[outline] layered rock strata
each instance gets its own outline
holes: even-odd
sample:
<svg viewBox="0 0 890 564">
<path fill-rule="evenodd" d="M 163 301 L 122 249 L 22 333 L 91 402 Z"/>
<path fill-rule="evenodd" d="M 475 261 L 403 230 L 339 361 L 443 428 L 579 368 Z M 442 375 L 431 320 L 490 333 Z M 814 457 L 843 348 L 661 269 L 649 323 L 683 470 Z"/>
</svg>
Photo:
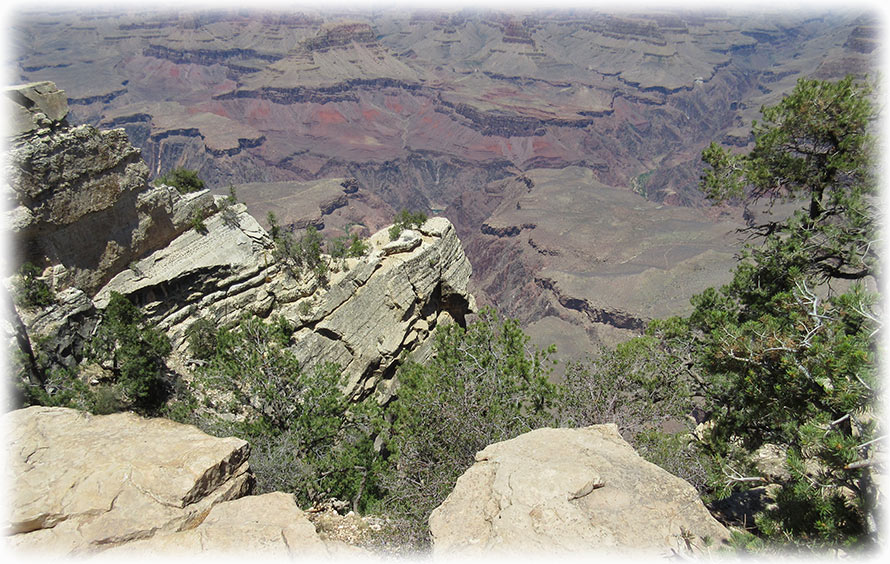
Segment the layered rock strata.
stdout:
<svg viewBox="0 0 890 564">
<path fill-rule="evenodd" d="M 70 127 L 66 120 L 68 109 L 65 95 L 50 81 L 6 89 L 6 108 L 14 117 L 5 172 L 8 186 L 4 186 L 5 197 L 12 204 L 5 217 L 13 239 L 13 250 L 20 262 L 29 261 L 42 266 L 52 265 L 54 282 L 58 288 L 76 286 L 87 292 L 95 291 L 133 260 L 152 250 L 162 247 L 190 226 L 190 218 L 195 213 L 209 213 L 214 200 L 207 194 L 183 196 L 167 186 L 151 187 L 147 186 L 148 170 L 137 149 L 133 147 L 123 130 L 100 131 L 88 125 Z"/>
<path fill-rule="evenodd" d="M 55 289 L 56 299 L 49 307 L 22 309 L 19 315 L 32 341 L 39 336 L 52 364 L 72 369 L 84 358 L 84 348 L 114 291 L 141 306 L 150 322 L 168 334 L 175 350 L 188 360 L 187 337 L 190 326 L 202 317 L 222 326 L 234 324 L 247 313 L 266 318 L 282 316 L 295 328 L 292 349 L 304 366 L 322 362 L 337 362 L 348 375 L 347 392 L 357 397 L 380 391 L 386 400 L 397 360 L 407 353 L 427 354 L 430 333 L 442 321 L 464 323 L 464 316 L 476 307 L 467 290 L 471 269 L 452 224 L 443 217 L 432 218 L 416 231 L 406 230 L 398 240 L 391 242 L 385 230 L 369 238 L 367 256 L 335 260 L 324 256 L 331 270 L 323 280 L 312 272 L 298 272 L 278 260 L 274 241 L 242 205 L 204 191 L 184 195 L 167 186 L 148 186 L 145 166 L 121 129 L 105 133 L 86 126 L 72 128 L 64 121 L 64 97 L 50 84 L 22 86 L 11 99 L 40 126 L 13 137 L 9 194 L 15 205 L 8 217 L 19 262 L 30 260 L 44 268 L 43 278 Z M 26 338 L 22 350 L 31 346 Z"/>
<path fill-rule="evenodd" d="M 529 555 L 565 552 L 620 556 L 662 556 L 698 554 L 716 550 L 730 535 L 709 513 L 691 485 L 643 459 L 620 436 L 614 424 L 577 429 L 538 429 L 510 440 L 490 445 L 476 454 L 476 463 L 459 478 L 452 493 L 431 515 L 429 522 L 436 556 L 477 556 L 487 552 Z"/>
</svg>

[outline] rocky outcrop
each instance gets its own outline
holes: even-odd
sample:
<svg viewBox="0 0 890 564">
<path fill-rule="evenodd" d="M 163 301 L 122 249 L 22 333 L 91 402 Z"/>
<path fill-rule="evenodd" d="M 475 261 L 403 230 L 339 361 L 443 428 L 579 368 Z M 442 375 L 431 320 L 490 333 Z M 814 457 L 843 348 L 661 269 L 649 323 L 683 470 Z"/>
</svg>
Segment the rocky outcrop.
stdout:
<svg viewBox="0 0 890 564">
<path fill-rule="evenodd" d="M 134 259 L 162 246 L 189 227 L 189 216 L 194 208 L 205 208 L 213 203 L 209 196 L 185 198 L 169 187 L 151 187 L 147 186 L 148 170 L 137 149 L 132 146 L 123 130 L 100 131 L 90 126 L 70 127 L 65 119 L 67 108 L 64 95 L 52 83 L 44 82 L 7 90 L 7 98 L 19 123 L 32 122 L 35 126 L 13 128 L 5 171 L 8 183 L 4 189 L 13 205 L 6 218 L 11 234 L 17 261 L 54 267 L 53 282 L 57 289 L 75 286 L 89 293 L 98 289 Z"/>
<path fill-rule="evenodd" d="M 204 234 L 191 230 L 114 277 L 95 297 L 97 308 L 104 308 L 112 292 L 121 293 L 141 305 L 151 321 L 170 336 L 173 346 L 185 354 L 188 328 L 201 317 L 211 319 L 220 327 L 235 322 L 247 312 L 263 317 L 282 316 L 295 327 L 292 350 L 304 366 L 325 362 L 339 363 L 348 376 L 347 392 L 360 397 L 376 390 L 387 396 L 397 361 L 404 352 L 426 353 L 425 343 L 436 326 L 444 321 L 464 323 L 464 316 L 475 308 L 475 302 L 467 290 L 471 269 L 451 223 L 445 218 L 432 218 L 418 231 L 410 231 L 392 243 L 385 229 L 368 239 L 370 251 L 366 257 L 345 259 L 324 283 L 309 271 L 296 277 L 273 258 L 273 243 L 268 235 L 240 205 L 232 207 L 236 221 L 217 214 L 206 220 Z"/>
<path fill-rule="evenodd" d="M 397 361 L 404 353 L 413 353 L 420 361 L 427 355 L 431 333 L 440 323 L 453 322 L 464 324 L 464 316 L 475 309 L 475 301 L 467 291 L 471 269 L 452 225 L 446 218 L 437 217 L 427 221 L 418 232 L 406 230 L 398 241 L 390 242 L 387 230 L 380 231 L 368 240 L 371 250 L 369 256 L 355 261 L 349 271 L 333 278 L 329 289 L 304 298 L 280 309 L 287 319 L 298 319 L 302 326 L 295 334 L 294 350 L 301 362 L 326 361 L 340 364 L 349 377 L 347 388 L 352 395 L 365 395 L 376 388 L 382 402 L 388 398 Z"/>
<path fill-rule="evenodd" d="M 377 390 L 385 401 L 398 358 L 407 353 L 427 354 L 430 333 L 442 321 L 462 322 L 475 305 L 467 289 L 471 268 L 451 223 L 446 218 L 432 218 L 417 231 L 407 231 L 395 242 L 383 230 L 368 241 L 370 252 L 364 257 L 339 260 L 323 257 L 331 271 L 323 280 L 312 272 L 296 272 L 277 260 L 273 240 L 243 206 L 204 191 L 182 195 L 168 186 L 150 187 L 145 182 L 145 165 L 122 131 L 100 132 L 90 127 L 72 128 L 60 120 L 55 129 L 45 128 L 16 138 L 10 183 L 17 206 L 11 213 L 17 249 L 25 248 L 24 257 L 46 267 L 43 275 L 57 291 L 54 305 L 21 313 L 32 342 L 38 335 L 52 365 L 76 368 L 102 311 L 116 291 L 142 307 L 150 323 L 167 333 L 176 351 L 186 356 L 188 328 L 202 317 L 222 326 L 234 324 L 245 314 L 285 317 L 295 329 L 292 349 L 304 367 L 323 362 L 338 362 L 348 376 L 348 393 L 363 397 Z M 319 208 L 335 208 L 344 202 L 327 198 Z"/>
<path fill-rule="evenodd" d="M 459 478 L 454 490 L 429 519 L 436 556 L 477 556 L 486 552 L 502 552 L 528 555 L 566 552 L 608 554 L 624 556 L 665 556 L 709 552 L 729 538 L 729 532 L 709 514 L 691 485 L 641 458 L 620 436 L 614 424 L 577 429 L 540 429 L 488 447 L 476 454 L 476 463 Z"/>
<path fill-rule="evenodd" d="M 248 466 L 249 445 L 238 438 L 214 438 L 193 427 L 161 419 L 145 419 L 132 414 L 95 416 L 65 408 L 33 407 L 5 414 L 3 424 L 10 429 L 6 446 L 11 508 L 6 526 L 9 546 L 24 553 L 55 557 L 96 554 L 116 558 L 162 554 L 184 556 L 210 552 L 241 553 L 266 556 L 325 556 L 357 553 L 340 543 L 323 542 L 306 516 L 297 506 L 292 495 L 278 492 L 257 496 L 249 495 L 254 480 Z"/>
</svg>

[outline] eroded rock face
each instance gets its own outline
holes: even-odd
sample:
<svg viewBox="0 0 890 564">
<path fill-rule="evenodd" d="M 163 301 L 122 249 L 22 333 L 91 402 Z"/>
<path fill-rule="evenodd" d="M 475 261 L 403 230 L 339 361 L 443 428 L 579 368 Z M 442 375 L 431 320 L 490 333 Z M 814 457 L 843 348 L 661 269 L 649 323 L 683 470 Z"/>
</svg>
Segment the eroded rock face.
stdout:
<svg viewBox="0 0 890 564">
<path fill-rule="evenodd" d="M 151 321 L 168 334 L 175 348 L 187 356 L 187 329 L 202 316 L 222 325 L 235 322 L 244 314 L 252 312 L 262 317 L 284 316 L 295 328 L 292 350 L 304 367 L 325 361 L 339 364 L 349 376 L 346 392 L 357 397 L 378 391 L 387 399 L 396 361 L 403 352 L 423 351 L 432 331 L 441 321 L 464 323 L 464 317 L 476 308 L 467 288 L 472 270 L 451 223 L 445 218 L 432 218 L 418 231 L 412 231 L 393 243 L 384 229 L 367 240 L 371 251 L 364 257 L 347 259 L 330 274 L 328 284 L 322 284 L 310 271 L 295 276 L 272 258 L 273 244 L 270 237 L 240 205 L 235 207 L 237 221 L 227 220 L 219 213 L 206 220 L 206 233 L 189 231 L 114 277 L 95 297 L 97 307 L 104 308 L 113 290 L 127 296 L 143 306 Z"/>
<path fill-rule="evenodd" d="M 391 242 L 385 230 L 370 238 L 370 252 L 364 257 L 332 261 L 327 281 L 310 272 L 297 272 L 276 260 L 274 241 L 242 205 L 204 191 L 184 195 L 167 186 L 148 187 L 146 166 L 121 129 L 103 133 L 86 126 L 71 129 L 63 119 L 52 121 L 39 109 L 60 98 L 47 82 L 49 101 L 30 102 L 35 86 L 20 87 L 24 94 L 9 97 L 21 110 L 30 112 L 45 126 L 14 137 L 10 163 L 11 197 L 17 206 L 9 213 L 18 258 L 44 266 L 44 277 L 56 291 L 57 302 L 40 310 L 20 312 L 31 341 L 39 336 L 51 364 L 73 369 L 83 359 L 85 346 L 113 291 L 121 293 L 143 308 L 149 321 L 168 335 L 176 351 L 188 361 L 187 337 L 190 326 L 202 317 L 222 326 L 234 324 L 246 313 L 266 318 L 283 315 L 295 329 L 293 350 L 304 367 L 321 362 L 339 363 L 349 375 L 347 392 L 357 397 L 380 391 L 386 400 L 397 360 L 404 352 L 428 352 L 428 337 L 439 322 L 461 322 L 476 307 L 467 290 L 471 269 L 452 224 L 446 218 L 433 218 L 417 231 L 407 230 L 399 240 Z M 196 228 L 195 215 L 200 213 L 202 228 Z M 66 112 L 47 109 L 55 117 Z M 357 188 L 338 184 L 349 193 Z"/>
<path fill-rule="evenodd" d="M 615 425 L 600 425 L 579 429 L 540 429 L 488 447 L 476 454 L 476 463 L 459 478 L 453 492 L 430 516 L 435 555 L 467 556 L 492 551 L 527 555 L 560 552 L 587 552 L 650 556 L 707 552 L 709 543 L 716 547 L 729 537 L 729 532 L 709 514 L 691 485 L 641 458 L 620 436 Z"/>
<path fill-rule="evenodd" d="M 122 129 L 100 131 L 91 126 L 70 127 L 66 120 L 67 106 L 64 94 L 51 81 L 7 89 L 7 104 L 21 123 L 12 129 L 5 173 L 9 186 L 3 188 L 12 205 L 6 217 L 13 240 L 17 260 L 55 267 L 53 284 L 58 288 L 77 287 L 88 292 L 95 291 L 134 259 L 165 245 L 189 226 L 188 217 L 195 206 L 206 207 L 213 201 L 207 194 L 202 201 L 182 197 L 170 187 L 148 187 L 148 170 L 138 148 L 133 147 Z"/>
</svg>

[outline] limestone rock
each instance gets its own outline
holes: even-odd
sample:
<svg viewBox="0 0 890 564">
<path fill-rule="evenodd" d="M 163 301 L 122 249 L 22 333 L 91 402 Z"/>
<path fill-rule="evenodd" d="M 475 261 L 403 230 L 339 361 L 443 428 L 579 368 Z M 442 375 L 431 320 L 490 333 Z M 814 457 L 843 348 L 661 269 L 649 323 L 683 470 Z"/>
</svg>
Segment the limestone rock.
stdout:
<svg viewBox="0 0 890 564">
<path fill-rule="evenodd" d="M 565 552 L 657 556 L 708 551 L 706 538 L 716 546 L 729 537 L 728 531 L 709 514 L 691 485 L 641 458 L 620 436 L 614 424 L 577 429 L 539 429 L 510 440 L 491 445 L 476 454 L 476 463 L 459 478 L 452 493 L 431 515 L 430 524 L 435 554 L 467 556 L 492 551 L 522 554 Z"/>
<path fill-rule="evenodd" d="M 459 323 L 463 323 L 465 315 L 475 309 L 475 302 L 466 289 L 472 269 L 450 222 L 444 218 L 435 218 L 431 222 L 440 227 L 426 235 L 412 231 L 412 248 L 384 255 L 383 250 L 389 243 L 387 230 L 382 230 L 370 238 L 371 256 L 364 259 L 323 293 L 319 292 L 319 308 L 324 314 L 313 318 L 313 324 L 295 335 L 294 351 L 302 363 L 328 361 L 339 363 L 349 378 L 347 391 L 355 396 L 371 390 L 385 388 L 394 371 L 396 362 L 402 353 L 419 350 L 431 334 L 443 313 Z M 289 318 L 295 317 L 285 309 L 281 311 Z"/>
<path fill-rule="evenodd" d="M 117 559 L 135 556 L 158 555 L 193 555 L 201 553 L 217 554 L 232 557 L 240 555 L 265 558 L 278 557 L 321 557 L 329 555 L 329 549 L 317 534 L 314 526 L 297 506 L 292 495 L 278 492 L 255 496 L 248 496 L 215 505 L 196 527 L 173 533 L 127 543 L 104 552 L 103 556 Z"/>
<path fill-rule="evenodd" d="M 95 296 L 96 307 L 105 308 L 112 291 L 121 293 L 143 306 L 150 320 L 169 335 L 174 346 L 185 354 L 187 330 L 200 317 L 208 317 L 220 325 L 235 322 L 247 311 L 265 317 L 281 315 L 295 327 L 292 349 L 303 367 L 323 362 L 338 363 L 348 376 L 347 393 L 356 396 L 387 390 L 396 362 L 403 352 L 426 351 L 429 337 L 441 319 L 462 323 L 466 315 L 475 309 L 475 303 L 467 288 L 472 269 L 452 225 L 445 217 L 428 220 L 429 227 L 410 233 L 411 246 L 384 254 L 383 249 L 390 243 L 385 229 L 369 238 L 369 256 L 348 259 L 343 270 L 332 272 L 325 287 L 309 272 L 295 279 L 273 260 L 273 241 L 241 204 L 233 207 L 237 221 L 228 220 L 218 213 L 205 220 L 206 232 L 186 231 L 165 247 L 136 262 L 109 281 Z"/>
<path fill-rule="evenodd" d="M 249 446 L 241 439 L 211 437 L 193 427 L 162 419 L 145 419 L 129 413 L 95 416 L 67 408 L 30 407 L 3 415 L 7 430 L 7 480 L 11 490 L 7 530 L 12 533 L 10 544 L 20 549 L 31 549 L 59 554 L 89 553 L 133 540 L 192 527 L 214 504 L 248 494 L 253 481 L 248 465 Z"/>
<path fill-rule="evenodd" d="M 6 89 L 7 98 L 16 110 L 5 173 L 8 183 L 2 187 L 13 206 L 6 214 L 18 261 L 30 261 L 42 265 L 64 266 L 52 282 L 57 290 L 75 286 L 91 294 L 134 259 L 163 246 L 188 227 L 188 219 L 175 213 L 178 208 L 209 205 L 213 200 L 188 202 L 170 187 L 148 187 L 148 167 L 122 129 L 102 131 L 87 125 L 72 127 L 64 120 L 67 110 L 66 96 L 49 81 Z M 25 127 L 28 119 L 40 127 Z"/>
<path fill-rule="evenodd" d="M 60 122 L 66 118 L 68 111 L 67 96 L 51 82 L 44 81 L 3 89 L 6 96 L 7 115 L 11 116 L 11 135 L 21 135 L 56 122 Z"/>
</svg>

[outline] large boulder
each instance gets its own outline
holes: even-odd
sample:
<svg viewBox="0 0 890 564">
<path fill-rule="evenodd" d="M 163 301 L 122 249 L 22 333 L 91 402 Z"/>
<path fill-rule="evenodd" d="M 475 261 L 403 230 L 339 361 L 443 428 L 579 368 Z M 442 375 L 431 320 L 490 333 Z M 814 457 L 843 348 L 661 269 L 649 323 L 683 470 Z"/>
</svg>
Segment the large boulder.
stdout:
<svg viewBox="0 0 890 564">
<path fill-rule="evenodd" d="M 338 541 L 324 541 L 290 494 L 278 492 L 255 496 L 249 495 L 254 481 L 248 465 L 249 445 L 241 439 L 211 437 L 195 428 L 159 418 L 147 419 L 129 413 L 95 416 L 67 408 L 32 407 L 5 414 L 2 422 L 7 430 L 7 479 L 10 507 L 6 525 L 8 546 L 23 553 L 57 557 L 100 553 L 113 559 L 160 554 L 184 556 L 220 553 L 272 557 L 353 556 L 364 552 Z"/>
<path fill-rule="evenodd" d="M 252 488 L 253 478 L 248 465 L 249 445 L 241 439 L 212 437 L 193 427 L 162 419 L 146 419 L 130 413 L 96 416 L 66 408 L 32 407 L 11 412 L 2 417 L 7 433 L 7 480 L 11 510 L 8 515 L 7 529 L 12 535 L 9 543 L 16 547 L 65 554 L 88 553 L 130 541 L 189 528 L 217 503 L 246 495 Z"/>
<path fill-rule="evenodd" d="M 713 550 L 729 538 L 729 532 L 710 515 L 691 485 L 641 458 L 619 434 L 616 426 L 610 424 L 578 429 L 539 429 L 510 440 L 491 445 L 476 454 L 476 463 L 459 478 L 453 491 L 429 518 L 435 555 L 470 556 L 492 551 L 529 555 L 559 552 L 593 552 L 632 556 L 661 556 Z"/>
</svg>

